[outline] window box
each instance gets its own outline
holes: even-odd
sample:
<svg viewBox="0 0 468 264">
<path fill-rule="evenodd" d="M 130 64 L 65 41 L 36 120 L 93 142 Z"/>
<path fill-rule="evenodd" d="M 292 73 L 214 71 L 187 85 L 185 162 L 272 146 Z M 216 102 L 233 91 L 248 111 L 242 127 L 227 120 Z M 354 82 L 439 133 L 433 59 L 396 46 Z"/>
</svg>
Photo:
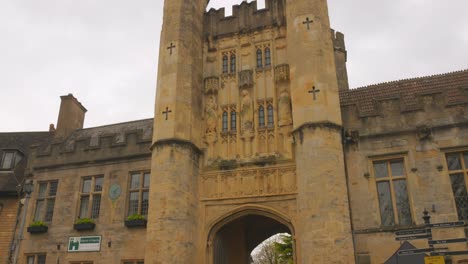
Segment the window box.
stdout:
<svg viewBox="0 0 468 264">
<path fill-rule="evenodd" d="M 147 220 L 145 219 L 138 219 L 136 220 L 125 220 L 125 226 L 129 228 L 142 227 L 146 227 L 147 223 Z"/>
<path fill-rule="evenodd" d="M 46 233 L 48 230 L 48 226 L 31 226 L 27 228 L 27 232 L 29 232 L 31 234 L 39 234 Z"/>
<path fill-rule="evenodd" d="M 95 227 L 95 223 L 76 223 L 78 224 L 74 224 L 74 229 L 77 231 L 83 231 L 90 230 L 94 230 Z"/>
</svg>

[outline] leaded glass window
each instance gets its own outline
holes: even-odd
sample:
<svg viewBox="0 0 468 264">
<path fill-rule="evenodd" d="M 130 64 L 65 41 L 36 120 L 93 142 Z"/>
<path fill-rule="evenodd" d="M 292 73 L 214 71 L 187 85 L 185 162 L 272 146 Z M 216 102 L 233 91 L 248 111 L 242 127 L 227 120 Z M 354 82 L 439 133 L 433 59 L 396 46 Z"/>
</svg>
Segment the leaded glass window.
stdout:
<svg viewBox="0 0 468 264">
<path fill-rule="evenodd" d="M 234 110 L 232 111 L 231 112 L 231 131 L 236 131 L 237 129 L 237 114 Z"/>
<path fill-rule="evenodd" d="M 457 213 L 459 220 L 468 220 L 468 196 L 467 187 L 466 183 L 468 175 L 468 152 L 457 152 L 455 153 L 450 153 L 446 154 L 447 167 L 449 171 L 451 185 L 456 207 Z"/>
<path fill-rule="evenodd" d="M 55 200 L 58 186 L 58 181 L 51 181 L 47 182 L 38 182 L 38 192 L 34 212 L 34 216 L 33 220 L 36 221 L 51 222 L 53 217 L 54 208 L 55 204 Z"/>
<path fill-rule="evenodd" d="M 236 71 L 236 55 L 232 54 L 234 55 L 231 55 L 230 62 L 230 71 L 231 73 L 235 73 Z"/>
<path fill-rule="evenodd" d="M 393 225 L 407 226 L 412 224 L 412 218 L 407 187 L 404 159 L 393 159 L 389 160 L 373 161 L 373 170 L 377 185 L 377 190 L 379 202 L 381 221 L 382 226 L 395 226 Z"/>
<path fill-rule="evenodd" d="M 272 105 L 268 105 L 267 110 L 267 118 L 268 122 L 267 120 L 268 127 L 273 127 L 274 125 L 274 110 Z"/>
<path fill-rule="evenodd" d="M 128 210 L 127 214 L 128 216 L 136 214 L 139 214 L 144 216 L 148 216 L 149 200 L 149 191 L 151 176 L 150 172 L 135 172 L 130 174 L 130 182 L 129 195 Z"/>
<path fill-rule="evenodd" d="M 227 74 L 228 72 L 228 56 L 226 55 L 223 56 L 222 66 L 222 70 L 223 74 Z"/>
<path fill-rule="evenodd" d="M 259 123 L 259 127 L 265 127 L 265 114 L 264 107 L 262 106 L 260 106 L 258 112 Z"/>
<path fill-rule="evenodd" d="M 222 119 L 222 131 L 224 132 L 228 131 L 228 114 L 225 110 L 225 112 L 223 112 Z"/>
<path fill-rule="evenodd" d="M 265 48 L 265 67 L 267 67 L 271 66 L 271 53 L 270 48 L 266 47 L 268 48 Z"/>
<path fill-rule="evenodd" d="M 257 49 L 257 68 L 263 68 L 263 60 L 262 55 L 263 57 L 262 51 L 261 49 Z"/>
<path fill-rule="evenodd" d="M 100 212 L 101 199 L 103 187 L 104 177 L 102 176 L 93 176 L 87 177 L 82 178 L 80 193 L 80 204 L 78 218 L 90 218 L 95 219 L 99 218 Z"/>
</svg>

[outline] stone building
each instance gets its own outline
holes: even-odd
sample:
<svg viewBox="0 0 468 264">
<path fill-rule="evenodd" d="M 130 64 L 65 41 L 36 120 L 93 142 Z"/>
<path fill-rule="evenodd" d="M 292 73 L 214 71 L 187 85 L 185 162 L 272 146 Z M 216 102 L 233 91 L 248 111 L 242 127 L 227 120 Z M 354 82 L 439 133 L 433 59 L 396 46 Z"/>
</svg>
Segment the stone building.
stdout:
<svg viewBox="0 0 468 264">
<path fill-rule="evenodd" d="M 344 35 L 331 29 L 326 0 L 267 0 L 265 9 L 257 10 L 255 2 L 234 6 L 232 17 L 225 17 L 223 9 L 205 12 L 207 1 L 167 0 L 165 4 L 154 119 L 142 120 L 91 128 L 83 128 L 86 110 L 73 95 L 63 96 L 57 126 L 53 136 L 46 144 L 34 144 L 30 151 L 27 174 L 33 178 L 35 187 L 25 222 L 43 221 L 48 228 L 30 228 L 21 244 L 20 263 L 73 263 L 207 263 L 211 264 L 248 263 L 251 250 L 273 234 L 287 232 L 294 238 L 294 263 L 395 263 L 419 263 L 397 256 L 398 248 L 427 248 L 427 240 L 417 240 L 402 244 L 395 240 L 395 231 L 424 228 L 422 213 L 427 208 L 434 222 L 466 220 L 468 196 L 465 179 L 468 175 L 468 71 L 464 71 L 348 89 Z M 433 239 L 465 237 L 465 227 L 434 230 Z M 450 250 L 467 250 L 465 243 L 448 245 Z M 456 256 L 448 261 L 464 264 L 468 257 Z M 136 214 L 146 217 L 141 221 L 127 218 Z M 78 219 L 93 219 L 81 224 Z"/>
</svg>

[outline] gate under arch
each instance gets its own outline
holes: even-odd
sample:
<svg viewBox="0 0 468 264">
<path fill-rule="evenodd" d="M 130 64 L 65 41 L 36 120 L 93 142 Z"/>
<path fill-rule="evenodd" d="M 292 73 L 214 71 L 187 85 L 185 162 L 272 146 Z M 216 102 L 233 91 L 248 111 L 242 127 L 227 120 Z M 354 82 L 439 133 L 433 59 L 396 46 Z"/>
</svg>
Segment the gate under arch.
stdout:
<svg viewBox="0 0 468 264">
<path fill-rule="evenodd" d="M 272 236 L 279 233 L 290 233 L 294 238 L 294 230 L 291 222 L 280 216 L 274 213 L 257 209 L 248 209 L 234 213 L 215 224 L 208 237 L 209 241 L 208 245 L 211 245 L 209 249 L 209 264 L 249 264 L 251 259 L 250 256 L 251 252 L 261 243 Z"/>
</svg>

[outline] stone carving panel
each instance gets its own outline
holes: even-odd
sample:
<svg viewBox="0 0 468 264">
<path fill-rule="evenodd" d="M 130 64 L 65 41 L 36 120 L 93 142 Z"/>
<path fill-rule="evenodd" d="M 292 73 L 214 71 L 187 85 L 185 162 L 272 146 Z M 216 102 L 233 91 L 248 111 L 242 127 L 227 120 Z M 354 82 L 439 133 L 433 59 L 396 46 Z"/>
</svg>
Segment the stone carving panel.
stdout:
<svg viewBox="0 0 468 264">
<path fill-rule="evenodd" d="M 290 79 L 290 69 L 288 64 L 283 64 L 276 67 L 275 68 L 275 81 L 278 82 L 288 82 Z"/>
<path fill-rule="evenodd" d="M 249 197 L 268 195 L 282 195 L 293 194 L 297 191 L 296 176 L 296 169 L 294 165 L 288 165 L 271 168 L 265 168 L 241 169 L 233 171 L 209 172 L 202 175 L 201 180 L 201 197 L 205 200 L 225 199 Z"/>
<path fill-rule="evenodd" d="M 248 88 L 253 86 L 254 85 L 253 78 L 253 71 L 251 70 L 245 70 L 240 72 L 239 73 L 239 88 Z"/>
<path fill-rule="evenodd" d="M 205 79 L 205 85 L 204 90 L 205 94 L 217 94 L 219 89 L 219 78 L 217 77 L 209 77 Z"/>
</svg>

